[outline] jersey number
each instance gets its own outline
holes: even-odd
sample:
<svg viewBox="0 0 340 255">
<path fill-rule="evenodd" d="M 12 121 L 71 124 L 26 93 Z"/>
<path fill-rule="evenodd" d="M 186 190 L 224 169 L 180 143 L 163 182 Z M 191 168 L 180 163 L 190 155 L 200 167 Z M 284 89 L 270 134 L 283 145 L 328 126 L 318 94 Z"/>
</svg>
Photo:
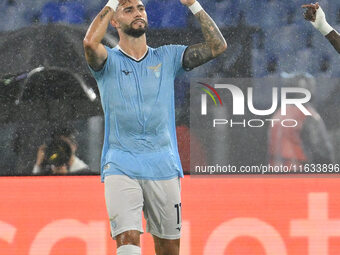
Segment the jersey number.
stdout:
<svg viewBox="0 0 340 255">
<path fill-rule="evenodd" d="M 180 224 L 181 214 L 181 203 L 177 204 L 175 204 L 174 207 L 176 208 L 177 212 L 177 224 Z"/>
</svg>

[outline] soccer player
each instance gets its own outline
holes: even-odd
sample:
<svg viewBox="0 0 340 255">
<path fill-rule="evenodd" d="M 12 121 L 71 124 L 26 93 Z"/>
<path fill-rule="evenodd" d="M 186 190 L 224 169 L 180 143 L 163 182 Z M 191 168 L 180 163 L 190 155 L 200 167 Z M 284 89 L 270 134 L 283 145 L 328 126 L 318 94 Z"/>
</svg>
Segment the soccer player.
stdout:
<svg viewBox="0 0 340 255">
<path fill-rule="evenodd" d="M 89 28 L 83 42 L 87 61 L 99 87 L 105 119 L 105 134 L 102 155 L 101 177 L 104 182 L 106 204 L 109 216 L 112 236 L 117 241 L 117 255 L 141 254 L 139 234 L 143 232 L 141 212 L 143 211 L 147 222 L 147 229 L 153 236 L 157 255 L 179 255 L 181 220 L 180 177 L 184 177 L 178 153 L 175 130 L 174 93 L 174 78 L 181 72 L 201 65 L 223 53 L 227 47 L 225 40 L 214 22 L 196 0 L 179 0 L 189 8 L 200 22 L 205 41 L 188 47 L 180 45 L 168 45 L 157 48 L 147 47 L 145 34 L 148 25 L 147 16 L 143 3 L 139 0 L 109 0 L 107 4 L 94 19 Z M 109 23 L 117 29 L 120 39 L 118 45 L 111 49 L 101 43 Z"/>
<path fill-rule="evenodd" d="M 327 21 L 326 18 L 325 14 L 318 2 L 314 3 L 316 4 L 310 4 L 302 5 L 302 8 L 306 8 L 306 10 L 304 14 L 305 19 L 311 22 L 312 25 L 321 32 L 322 35 L 325 36 L 337 51 L 340 55 L 340 37 L 339 33 L 330 26 Z"/>
</svg>

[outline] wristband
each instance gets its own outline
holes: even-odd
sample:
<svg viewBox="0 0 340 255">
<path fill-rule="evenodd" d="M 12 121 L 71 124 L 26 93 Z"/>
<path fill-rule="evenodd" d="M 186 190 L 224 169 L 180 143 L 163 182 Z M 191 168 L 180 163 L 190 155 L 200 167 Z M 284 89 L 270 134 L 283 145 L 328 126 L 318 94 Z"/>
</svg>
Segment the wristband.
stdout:
<svg viewBox="0 0 340 255">
<path fill-rule="evenodd" d="M 331 26 L 326 22 L 324 23 L 322 23 L 318 29 L 323 36 L 325 36 L 331 32 L 333 30 L 334 30 L 332 26 Z"/>
<path fill-rule="evenodd" d="M 199 2 L 197 1 L 195 1 L 194 4 L 193 4 L 188 7 L 194 15 L 200 11 L 203 10 L 203 9 Z"/>
<path fill-rule="evenodd" d="M 316 17 L 314 22 L 311 22 L 314 27 L 319 30 L 322 35 L 324 36 L 330 33 L 333 29 L 328 23 L 326 19 L 325 13 L 324 12 L 320 5 L 316 11 Z"/>
<path fill-rule="evenodd" d="M 117 0 L 109 0 L 105 6 L 107 6 L 114 10 L 115 11 L 116 11 L 119 4 L 119 1 Z"/>
</svg>

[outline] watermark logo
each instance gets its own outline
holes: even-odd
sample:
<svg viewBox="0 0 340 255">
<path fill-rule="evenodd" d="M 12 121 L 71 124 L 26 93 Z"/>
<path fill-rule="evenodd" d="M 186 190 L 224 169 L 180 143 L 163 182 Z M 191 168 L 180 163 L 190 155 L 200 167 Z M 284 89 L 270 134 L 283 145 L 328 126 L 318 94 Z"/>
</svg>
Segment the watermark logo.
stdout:
<svg viewBox="0 0 340 255">
<path fill-rule="evenodd" d="M 266 116 L 272 114 L 277 110 L 278 106 L 278 102 L 279 96 L 277 87 L 272 87 L 272 106 L 268 109 L 256 109 L 254 105 L 253 94 L 253 88 L 247 88 L 247 96 L 246 98 L 242 90 L 238 87 L 234 85 L 230 84 L 215 84 L 214 87 L 204 83 L 198 82 L 199 83 L 213 91 L 218 98 L 222 107 L 222 101 L 220 96 L 215 89 L 226 89 L 231 93 L 233 101 L 233 115 L 245 115 L 245 100 L 247 99 L 247 105 L 250 112 L 256 115 L 261 116 Z M 285 87 L 281 89 L 281 115 L 287 115 L 287 105 L 294 105 L 305 115 L 312 115 L 304 105 L 305 103 L 309 102 L 311 98 L 311 92 L 304 88 L 292 87 Z M 201 94 L 201 115 L 207 115 L 207 95 L 211 97 L 216 105 L 217 105 L 216 101 L 211 92 L 204 88 L 202 89 L 206 94 Z M 297 98 L 289 98 L 288 95 L 293 93 L 301 95 L 301 97 Z"/>
<path fill-rule="evenodd" d="M 200 105 L 200 115 L 203 117 L 212 117 L 212 128 L 221 125 L 226 125 L 230 127 L 245 127 L 258 128 L 263 127 L 267 124 L 272 127 L 277 123 L 284 127 L 296 127 L 303 118 L 302 116 L 311 116 L 312 114 L 307 104 L 311 99 L 311 93 L 308 89 L 301 87 L 276 87 L 271 86 L 265 89 L 266 101 L 268 102 L 262 107 L 257 106 L 259 102 L 264 96 L 255 98 L 253 87 L 247 86 L 242 86 L 243 90 L 232 82 L 206 82 L 197 81 L 193 84 L 200 86 L 199 101 L 195 100 L 195 110 Z M 215 106 L 223 107 L 223 111 L 213 111 L 208 114 L 208 109 L 212 102 Z M 249 113 L 259 117 L 249 119 L 245 116 L 250 116 Z M 211 99 L 211 103 L 207 102 L 209 101 L 207 94 Z M 225 101 L 227 95 L 229 101 Z M 272 115 L 275 118 L 267 118 Z M 221 103 L 223 99 L 225 104 Z"/>
<path fill-rule="evenodd" d="M 209 85 L 210 84 L 202 83 L 202 82 L 198 82 L 200 84 L 206 87 L 206 88 L 201 88 L 206 94 L 203 94 L 201 95 L 201 101 L 203 102 L 201 103 L 201 113 L 202 115 L 206 115 L 207 114 L 207 93 L 210 96 L 214 103 L 217 106 L 217 102 L 216 102 L 215 98 L 212 93 L 209 91 L 210 89 L 216 96 L 218 99 L 220 104 L 220 106 L 223 106 L 223 104 L 220 95 L 218 93 L 213 87 Z M 206 89 L 207 87 L 209 90 Z"/>
</svg>

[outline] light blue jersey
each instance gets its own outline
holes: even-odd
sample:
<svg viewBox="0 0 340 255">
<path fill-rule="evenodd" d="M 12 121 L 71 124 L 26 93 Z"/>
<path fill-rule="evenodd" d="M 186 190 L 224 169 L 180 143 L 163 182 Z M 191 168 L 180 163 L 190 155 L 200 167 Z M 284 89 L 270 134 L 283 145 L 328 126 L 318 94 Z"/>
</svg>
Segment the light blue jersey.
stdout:
<svg viewBox="0 0 340 255">
<path fill-rule="evenodd" d="M 147 53 L 141 60 L 137 61 L 128 56 L 118 46 L 112 49 L 107 47 L 108 57 L 104 67 L 98 72 L 91 71 L 97 82 L 100 92 L 102 105 L 105 117 L 105 133 L 101 164 L 101 174 L 102 182 L 107 175 L 126 175 L 132 178 L 157 180 L 170 179 L 178 176 L 183 177 L 183 173 L 178 152 L 177 145 L 175 119 L 174 90 L 174 79 L 182 70 L 182 56 L 187 46 L 175 45 L 167 45 L 155 49 L 149 47 Z"/>
</svg>

